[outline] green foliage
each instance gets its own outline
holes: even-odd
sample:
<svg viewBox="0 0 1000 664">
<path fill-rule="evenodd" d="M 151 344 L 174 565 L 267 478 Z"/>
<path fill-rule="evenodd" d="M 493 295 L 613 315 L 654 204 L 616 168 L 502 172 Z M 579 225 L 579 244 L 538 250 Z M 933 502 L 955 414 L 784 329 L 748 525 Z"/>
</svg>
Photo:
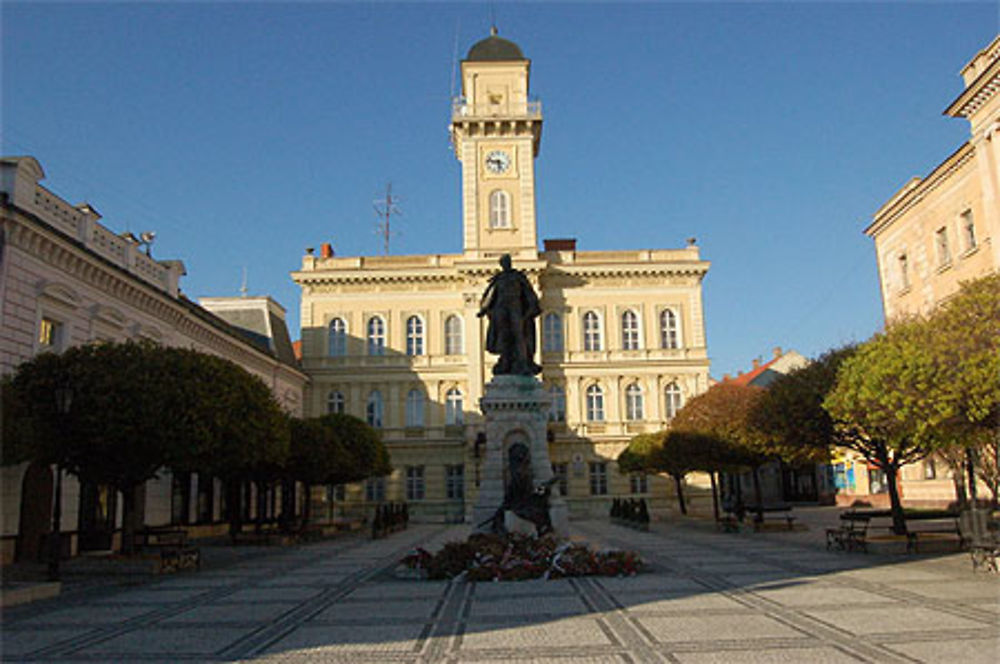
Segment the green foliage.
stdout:
<svg viewBox="0 0 1000 664">
<path fill-rule="evenodd" d="M 661 469 L 654 467 L 653 456 L 658 449 L 662 448 L 665 432 L 659 432 L 650 434 L 640 434 L 632 438 L 627 448 L 621 452 L 617 460 L 618 469 L 621 473 L 646 472 L 659 472 Z"/>
<path fill-rule="evenodd" d="M 809 364 L 780 376 L 768 386 L 750 415 L 750 425 L 765 437 L 770 448 L 786 462 L 793 463 L 822 461 L 826 458 L 829 448 L 843 443 L 833 419 L 823 407 L 823 401 L 836 383 L 837 373 L 843 362 L 855 352 L 854 345 L 828 351 Z"/>
<path fill-rule="evenodd" d="M 698 457 L 716 466 L 710 470 L 734 469 L 738 467 L 757 466 L 765 462 L 771 453 L 767 445 L 767 439 L 751 425 L 750 417 L 763 392 L 760 388 L 724 382 L 715 385 L 706 392 L 691 399 L 679 412 L 673 422 L 672 431 L 681 432 L 695 437 L 707 449 Z"/>
<path fill-rule="evenodd" d="M 286 468 L 293 477 L 309 483 L 327 483 L 336 484 L 356 481 L 375 475 L 384 475 L 391 472 L 388 453 L 377 432 L 360 419 L 347 415 L 334 414 L 316 418 L 291 420 L 291 450 Z"/>
</svg>

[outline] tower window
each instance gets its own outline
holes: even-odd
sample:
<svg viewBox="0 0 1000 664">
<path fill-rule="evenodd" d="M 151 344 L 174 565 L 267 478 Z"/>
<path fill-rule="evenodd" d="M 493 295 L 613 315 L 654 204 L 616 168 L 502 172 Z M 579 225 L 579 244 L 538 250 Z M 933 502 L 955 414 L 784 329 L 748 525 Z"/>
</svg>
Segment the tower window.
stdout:
<svg viewBox="0 0 1000 664">
<path fill-rule="evenodd" d="M 489 200 L 489 222 L 490 228 L 508 228 L 511 226 L 510 219 L 510 196 L 506 191 L 500 190 L 495 190 L 490 193 Z"/>
</svg>

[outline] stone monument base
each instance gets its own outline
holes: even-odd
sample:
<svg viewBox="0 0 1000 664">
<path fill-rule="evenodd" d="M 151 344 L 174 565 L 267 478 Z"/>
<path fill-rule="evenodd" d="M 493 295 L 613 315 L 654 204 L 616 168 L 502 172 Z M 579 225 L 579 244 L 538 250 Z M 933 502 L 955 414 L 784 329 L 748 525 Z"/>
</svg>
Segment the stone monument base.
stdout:
<svg viewBox="0 0 1000 664">
<path fill-rule="evenodd" d="M 531 481 L 535 487 L 541 486 L 553 478 L 547 438 L 547 426 L 550 398 L 534 376 L 514 375 L 501 375 L 493 378 L 486 386 L 480 405 L 485 417 L 486 431 L 486 445 L 482 480 L 478 497 L 473 513 L 473 524 L 483 530 L 487 530 L 491 524 L 479 525 L 492 518 L 503 503 L 505 495 L 505 482 L 509 481 L 507 465 L 508 453 L 511 446 L 520 444 L 526 447 L 530 454 Z M 554 533 L 560 537 L 568 537 L 568 510 L 557 486 L 553 486 L 549 501 L 549 513 Z M 526 524 L 533 535 L 536 531 L 534 524 L 508 512 L 503 522 L 517 525 L 506 527 L 511 532 L 519 531 Z"/>
</svg>

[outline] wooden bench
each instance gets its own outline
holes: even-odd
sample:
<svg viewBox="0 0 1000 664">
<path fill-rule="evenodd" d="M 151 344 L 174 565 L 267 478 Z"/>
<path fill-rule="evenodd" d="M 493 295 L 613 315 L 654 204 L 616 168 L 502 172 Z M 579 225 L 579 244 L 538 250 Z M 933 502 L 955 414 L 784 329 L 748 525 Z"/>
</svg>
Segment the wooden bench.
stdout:
<svg viewBox="0 0 1000 664">
<path fill-rule="evenodd" d="M 862 550 L 867 552 L 867 544 L 866 540 L 869 523 L 872 517 L 865 514 L 861 514 L 851 511 L 841 513 L 840 518 L 842 523 L 840 527 L 826 529 L 826 550 L 836 549 L 846 551 Z"/>
<path fill-rule="evenodd" d="M 182 569 L 200 568 L 200 549 L 188 545 L 186 529 L 171 527 L 148 527 L 138 530 L 135 534 L 135 546 L 142 550 L 155 550 L 160 558 L 160 569 L 161 573 L 173 572 Z"/>
<path fill-rule="evenodd" d="M 793 530 L 796 517 L 791 514 L 792 510 L 792 505 L 780 504 L 782 505 L 766 505 L 760 508 L 753 506 L 748 506 L 745 511 L 749 514 L 753 514 L 753 527 L 755 531 L 759 531 L 768 521 L 783 521 L 786 523 L 788 530 Z"/>
<path fill-rule="evenodd" d="M 958 539 L 959 549 L 965 549 L 966 542 L 959 524 L 959 513 L 945 511 L 943 512 L 922 512 L 906 513 L 906 519 L 908 528 L 907 541 L 907 553 L 919 552 L 920 540 L 927 535 L 955 535 Z"/>
</svg>

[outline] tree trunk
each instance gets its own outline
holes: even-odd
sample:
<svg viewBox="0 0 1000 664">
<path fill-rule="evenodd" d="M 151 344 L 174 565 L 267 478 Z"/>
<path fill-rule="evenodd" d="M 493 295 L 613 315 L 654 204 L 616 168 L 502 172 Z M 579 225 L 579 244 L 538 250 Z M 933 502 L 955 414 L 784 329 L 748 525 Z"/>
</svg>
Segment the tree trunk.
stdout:
<svg viewBox="0 0 1000 664">
<path fill-rule="evenodd" d="M 977 452 L 975 446 L 969 446 L 966 450 L 966 466 L 968 478 L 969 496 L 973 509 L 975 509 L 977 500 L 976 455 Z"/>
<path fill-rule="evenodd" d="M 886 458 L 885 463 L 884 470 L 886 474 L 887 486 L 890 499 L 893 533 L 897 535 L 907 535 L 908 533 L 904 514 L 898 490 L 897 482 L 898 474 L 898 466 Z"/>
<path fill-rule="evenodd" d="M 135 552 L 135 536 L 136 492 L 136 484 L 124 486 L 121 490 L 123 498 L 122 505 L 122 527 L 121 554 L 127 556 L 132 556 Z"/>
<path fill-rule="evenodd" d="M 713 506 L 714 517 L 717 522 L 720 518 L 718 487 L 716 478 L 716 474 L 714 471 L 710 471 L 709 473 L 712 492 Z"/>
<path fill-rule="evenodd" d="M 956 497 L 957 506 L 960 510 L 968 507 L 968 499 L 965 482 L 965 472 L 961 464 L 948 464 L 952 472 L 952 476 Z"/>
<path fill-rule="evenodd" d="M 687 511 L 684 498 L 682 476 L 678 475 L 673 476 L 675 483 L 676 491 L 678 500 L 680 513 L 683 515 L 687 515 Z"/>
<path fill-rule="evenodd" d="M 756 520 L 758 523 L 763 522 L 763 500 L 761 483 L 759 473 L 759 466 L 755 465 L 752 469 L 752 479 L 753 483 L 756 507 Z"/>
</svg>

